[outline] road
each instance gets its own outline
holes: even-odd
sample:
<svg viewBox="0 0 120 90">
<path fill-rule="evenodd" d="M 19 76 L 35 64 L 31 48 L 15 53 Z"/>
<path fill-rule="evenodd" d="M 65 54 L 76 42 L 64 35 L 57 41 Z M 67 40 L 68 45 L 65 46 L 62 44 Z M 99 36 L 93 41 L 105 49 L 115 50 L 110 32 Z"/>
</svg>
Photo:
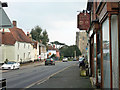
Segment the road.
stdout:
<svg viewBox="0 0 120 90">
<path fill-rule="evenodd" d="M 40 66 L 36 66 L 27 68 L 23 68 L 18 70 L 13 70 L 6 72 L 2 73 L 3 78 L 6 78 L 7 80 L 7 88 L 29 88 L 33 86 L 34 84 L 42 82 L 52 75 L 54 75 L 54 74 L 63 70 L 70 66 L 74 65 L 78 63 L 77 61 L 71 61 L 67 62 L 57 62 L 56 65 L 52 65 L 52 66 L 50 65 L 46 66 L 44 65 Z"/>
</svg>

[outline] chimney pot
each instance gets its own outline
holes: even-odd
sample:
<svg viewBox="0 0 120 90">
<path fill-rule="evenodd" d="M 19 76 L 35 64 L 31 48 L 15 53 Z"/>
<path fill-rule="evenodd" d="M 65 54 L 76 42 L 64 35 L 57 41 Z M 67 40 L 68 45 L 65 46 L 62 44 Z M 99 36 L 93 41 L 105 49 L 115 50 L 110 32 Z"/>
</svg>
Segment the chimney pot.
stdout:
<svg viewBox="0 0 120 90">
<path fill-rule="evenodd" d="M 55 45 L 53 45 L 53 48 L 55 48 Z"/>
<path fill-rule="evenodd" d="M 15 21 L 13 21 L 13 26 L 16 27 L 17 27 L 17 22 Z"/>
</svg>

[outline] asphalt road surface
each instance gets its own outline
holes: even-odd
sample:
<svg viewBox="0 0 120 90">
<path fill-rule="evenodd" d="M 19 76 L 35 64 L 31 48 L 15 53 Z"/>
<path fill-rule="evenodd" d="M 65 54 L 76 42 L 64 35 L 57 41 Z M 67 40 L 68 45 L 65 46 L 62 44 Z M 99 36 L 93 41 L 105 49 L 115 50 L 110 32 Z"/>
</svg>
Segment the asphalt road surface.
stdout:
<svg viewBox="0 0 120 90">
<path fill-rule="evenodd" d="M 54 74 L 63 70 L 66 69 L 66 68 L 79 63 L 77 62 L 79 61 L 71 61 L 67 62 L 58 62 L 54 65 L 50 65 L 46 66 L 45 65 L 39 66 L 40 65 L 36 66 L 27 68 L 22 68 L 18 70 L 11 70 L 7 72 L 2 73 L 2 77 L 5 78 L 6 78 L 7 82 L 7 88 L 29 88 L 33 86 L 34 84 L 39 83 L 45 80 L 52 75 L 54 75 Z"/>
</svg>

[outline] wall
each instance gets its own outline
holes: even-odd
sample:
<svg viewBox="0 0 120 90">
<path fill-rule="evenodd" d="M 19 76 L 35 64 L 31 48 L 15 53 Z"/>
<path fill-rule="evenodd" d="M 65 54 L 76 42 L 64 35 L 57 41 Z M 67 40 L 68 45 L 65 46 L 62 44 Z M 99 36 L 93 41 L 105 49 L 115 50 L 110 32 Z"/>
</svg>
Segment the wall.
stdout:
<svg viewBox="0 0 120 90">
<path fill-rule="evenodd" d="M 15 44 L 15 55 L 16 53 L 15 57 L 18 62 L 24 62 L 32 60 L 34 60 L 35 57 L 34 50 L 33 46 L 29 43 L 17 42 Z M 19 47 L 18 49 L 18 45 L 19 43 Z M 25 48 L 24 46 L 25 44 Z M 19 55 L 19 56 L 18 57 L 18 55 Z"/>
<path fill-rule="evenodd" d="M 88 40 L 87 37 L 87 33 L 85 32 L 76 32 L 76 44 L 80 50 L 82 54 L 86 54 L 86 49 Z"/>
<path fill-rule="evenodd" d="M 14 52 L 15 48 L 13 45 L 1 45 L 0 48 L 0 53 L 1 51 L 0 58 L 0 63 L 5 63 L 3 62 L 7 59 L 10 61 L 15 61 L 15 50 Z"/>
</svg>

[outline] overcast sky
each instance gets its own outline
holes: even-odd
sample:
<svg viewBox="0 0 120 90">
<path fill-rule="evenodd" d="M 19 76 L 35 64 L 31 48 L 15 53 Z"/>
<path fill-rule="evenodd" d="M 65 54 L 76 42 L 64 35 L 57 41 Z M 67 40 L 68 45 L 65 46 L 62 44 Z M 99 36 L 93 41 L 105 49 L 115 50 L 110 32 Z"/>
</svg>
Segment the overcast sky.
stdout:
<svg viewBox="0 0 120 90">
<path fill-rule="evenodd" d="M 58 41 L 62 43 L 64 43 L 68 45 L 72 45 L 75 44 L 76 36 L 76 31 L 80 31 L 77 28 L 77 16 L 78 12 L 76 11 L 81 11 L 87 7 L 87 0 L 86 1 L 80 0 L 13 0 L 2 0 L 2 2 L 4 1 L 8 2 L 8 7 L 4 8 L 4 9 L 9 17 L 11 21 L 16 20 L 17 22 L 17 27 L 23 29 L 25 33 L 30 32 L 32 28 L 33 28 L 37 25 L 39 25 L 42 29 L 46 29 L 47 30 L 50 41 L 50 42 L 54 41 Z"/>
</svg>

